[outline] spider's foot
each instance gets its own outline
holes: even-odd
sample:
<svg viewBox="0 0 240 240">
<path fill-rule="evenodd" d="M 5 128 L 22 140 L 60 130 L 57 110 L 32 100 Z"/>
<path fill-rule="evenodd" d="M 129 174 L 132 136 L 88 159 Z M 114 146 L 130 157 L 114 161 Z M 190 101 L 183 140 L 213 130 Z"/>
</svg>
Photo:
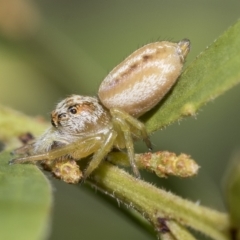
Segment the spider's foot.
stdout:
<svg viewBox="0 0 240 240">
<path fill-rule="evenodd" d="M 148 137 L 143 139 L 149 151 L 153 151 L 151 150 L 153 149 L 152 144 L 149 138 Z"/>
<path fill-rule="evenodd" d="M 137 167 L 134 167 L 133 169 L 133 173 L 135 177 L 135 178 L 140 179 L 141 177 L 140 173 Z"/>
<path fill-rule="evenodd" d="M 80 181 L 79 180 L 79 184 L 84 184 L 89 176 L 89 174 L 86 174 L 86 170 L 83 174 L 83 175 Z"/>
<path fill-rule="evenodd" d="M 81 185 L 85 183 L 86 179 L 86 178 L 83 177 L 79 182 L 79 185 Z"/>
</svg>

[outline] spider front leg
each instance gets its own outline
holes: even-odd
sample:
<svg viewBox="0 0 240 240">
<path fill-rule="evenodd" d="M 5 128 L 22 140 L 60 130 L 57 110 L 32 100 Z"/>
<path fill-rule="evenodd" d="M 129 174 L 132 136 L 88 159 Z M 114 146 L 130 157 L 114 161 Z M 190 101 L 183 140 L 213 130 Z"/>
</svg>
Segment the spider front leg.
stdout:
<svg viewBox="0 0 240 240">
<path fill-rule="evenodd" d="M 9 161 L 9 164 L 14 164 L 30 162 L 43 161 L 51 162 L 52 161 L 56 161 L 62 157 L 67 155 L 70 156 L 75 159 L 80 159 L 85 157 L 91 154 L 96 151 L 100 146 L 103 138 L 100 134 L 98 135 L 85 137 L 73 142 L 59 147 L 55 149 L 38 154 L 35 154 L 23 157 L 16 158 Z"/>
<path fill-rule="evenodd" d="M 73 158 L 76 161 L 88 156 L 94 153 L 93 158 L 85 171 L 82 179 L 85 180 L 98 166 L 104 158 L 111 150 L 117 135 L 116 131 L 110 130 L 106 133 L 93 134 L 95 135 L 82 138 L 76 141 L 41 154 L 39 154 L 17 158 L 11 160 L 8 164 L 13 164 L 20 163 L 41 161 L 58 177 L 69 183 L 75 183 L 80 179 L 76 175 L 76 170 L 78 173 L 78 170 L 73 162 Z M 69 172 L 74 172 L 74 178 L 68 175 L 68 170 L 65 169 L 70 169 Z M 69 179 L 74 179 L 76 180 L 67 180 Z"/>
<path fill-rule="evenodd" d="M 101 162 L 111 150 L 114 144 L 117 134 L 114 130 L 110 130 L 109 132 L 102 137 L 102 144 L 93 156 L 93 157 L 84 173 L 83 180 L 83 181 L 98 167 Z"/>
<path fill-rule="evenodd" d="M 127 150 L 129 159 L 134 175 L 139 178 L 140 174 L 137 167 L 135 162 L 134 149 L 132 137 L 133 132 L 134 133 L 136 134 L 134 130 L 132 133 L 132 129 L 137 129 L 140 133 L 137 134 L 137 136 L 143 138 L 145 142 L 149 149 L 152 149 L 150 140 L 149 140 L 147 132 L 145 126 L 141 122 L 137 120 L 127 113 L 119 109 L 114 108 L 110 110 L 110 112 L 113 118 L 113 123 L 119 127 L 123 133 L 125 142 L 124 144 Z"/>
</svg>

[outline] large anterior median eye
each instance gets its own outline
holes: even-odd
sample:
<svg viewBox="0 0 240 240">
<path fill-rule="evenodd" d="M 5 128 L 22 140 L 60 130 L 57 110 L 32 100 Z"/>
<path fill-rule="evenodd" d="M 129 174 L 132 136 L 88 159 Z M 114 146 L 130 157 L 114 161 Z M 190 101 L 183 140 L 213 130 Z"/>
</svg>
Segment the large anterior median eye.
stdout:
<svg viewBox="0 0 240 240">
<path fill-rule="evenodd" d="M 69 108 L 69 112 L 73 114 L 76 114 L 77 112 L 77 108 L 74 106 L 73 106 Z"/>
</svg>

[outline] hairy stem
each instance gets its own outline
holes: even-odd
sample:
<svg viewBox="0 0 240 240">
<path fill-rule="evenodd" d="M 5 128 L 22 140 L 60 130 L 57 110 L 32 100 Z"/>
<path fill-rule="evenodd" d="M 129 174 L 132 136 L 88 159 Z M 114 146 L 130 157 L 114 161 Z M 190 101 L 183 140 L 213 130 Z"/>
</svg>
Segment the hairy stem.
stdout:
<svg viewBox="0 0 240 240">
<path fill-rule="evenodd" d="M 159 225 L 159 218 L 175 220 L 183 225 L 193 228 L 217 240 L 228 240 L 228 230 L 230 226 L 229 219 L 226 214 L 218 212 L 183 199 L 170 193 L 156 187 L 144 181 L 137 179 L 115 166 L 106 162 L 104 162 L 94 173 L 89 181 L 91 185 L 93 185 L 105 193 L 115 198 L 125 204 L 137 210 L 152 223 L 157 231 L 159 231 L 158 227 Z"/>
</svg>

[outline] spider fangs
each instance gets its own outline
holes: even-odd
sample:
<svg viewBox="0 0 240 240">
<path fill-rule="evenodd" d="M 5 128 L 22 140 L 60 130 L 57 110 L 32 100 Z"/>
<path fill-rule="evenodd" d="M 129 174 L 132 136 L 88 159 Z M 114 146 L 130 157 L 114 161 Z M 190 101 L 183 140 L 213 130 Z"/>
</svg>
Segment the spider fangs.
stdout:
<svg viewBox="0 0 240 240">
<path fill-rule="evenodd" d="M 101 84 L 98 93 L 99 98 L 77 95 L 73 95 L 58 103 L 55 110 L 51 113 L 51 120 L 52 126 L 41 136 L 34 142 L 16 150 L 15 153 L 22 156 L 9 161 L 11 164 L 29 162 L 42 161 L 57 176 L 70 183 L 76 183 L 82 178 L 83 180 L 87 178 L 113 148 L 126 149 L 133 172 L 136 177 L 140 176 L 138 169 L 135 163 L 134 156 L 133 138 L 142 138 L 150 150 L 151 146 L 146 129 L 143 123 L 136 119 L 152 108 L 160 101 L 173 85 L 181 72 L 184 61 L 190 49 L 190 41 L 185 39 L 177 43 L 167 42 L 158 42 L 148 44 L 137 50 L 111 71 Z M 93 157 L 84 173 L 84 178 L 75 161 L 79 160 L 92 154 Z M 75 177 L 69 178 L 67 172 L 74 168 Z"/>
</svg>

